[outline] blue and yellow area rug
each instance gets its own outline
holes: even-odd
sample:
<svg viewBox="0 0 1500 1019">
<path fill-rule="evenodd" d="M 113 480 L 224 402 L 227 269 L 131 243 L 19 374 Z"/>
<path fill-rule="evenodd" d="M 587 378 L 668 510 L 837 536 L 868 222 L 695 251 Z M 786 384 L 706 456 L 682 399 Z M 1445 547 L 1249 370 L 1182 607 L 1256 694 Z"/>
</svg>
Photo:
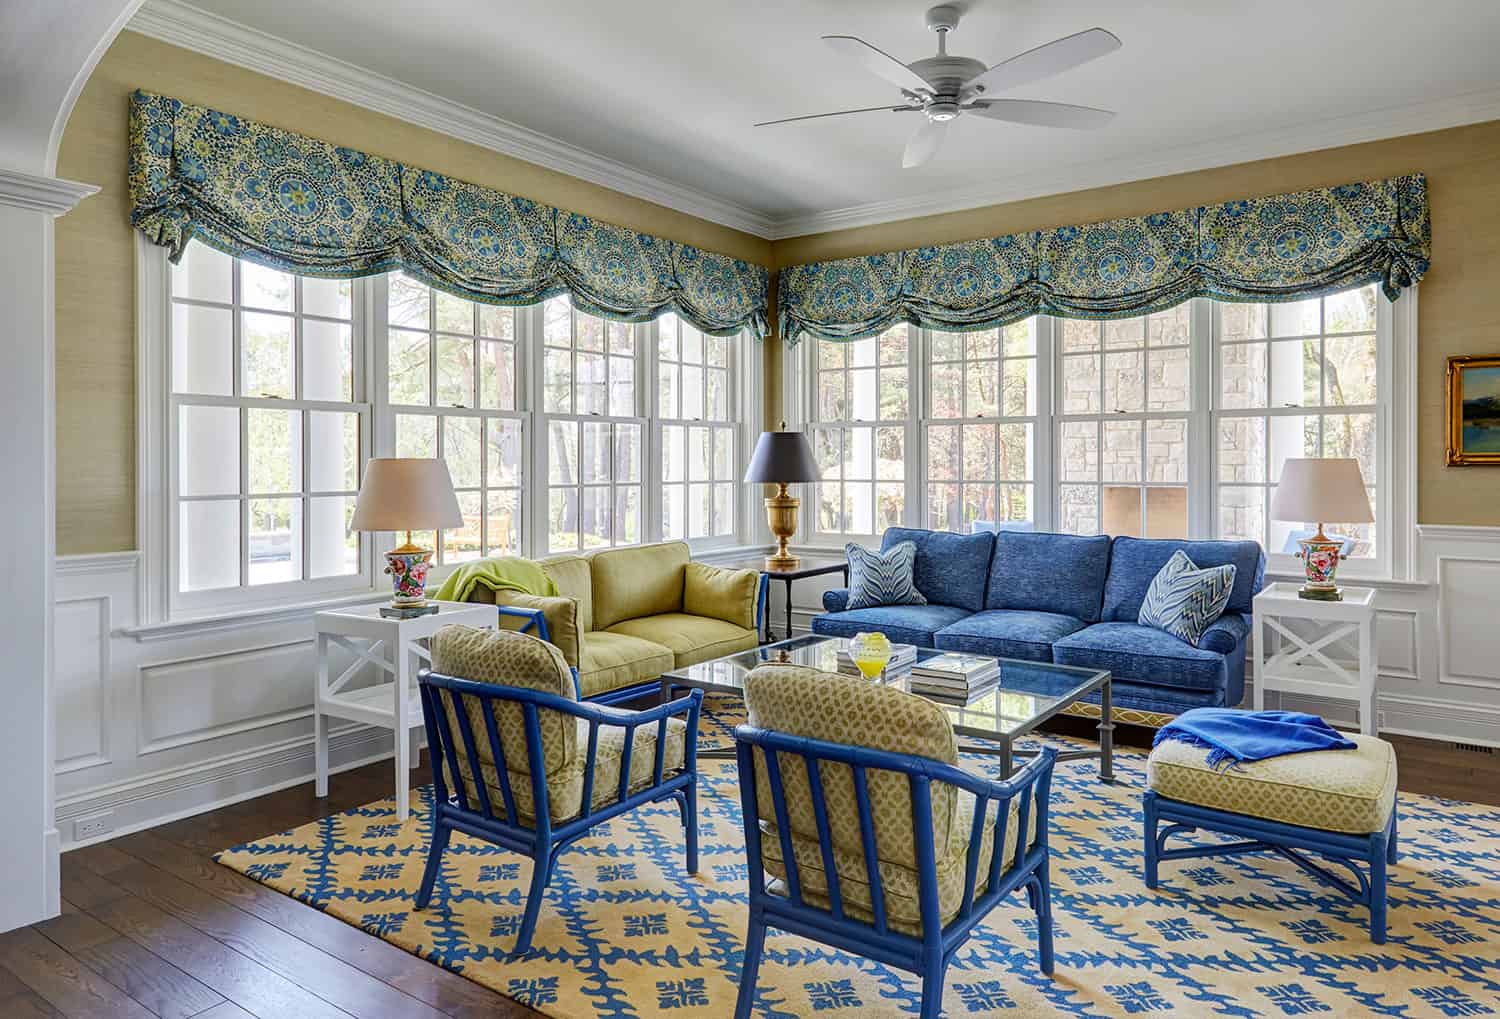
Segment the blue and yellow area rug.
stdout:
<svg viewBox="0 0 1500 1019">
<path fill-rule="evenodd" d="M 1164 863 L 1158 892 L 1142 884 L 1139 797 L 1144 784 L 1145 755 L 1126 751 L 1117 756 L 1115 786 L 1100 784 L 1095 761 L 1061 763 L 1053 788 L 1053 868 L 1057 964 L 1050 980 L 1036 969 L 1034 919 L 1022 895 L 993 913 L 948 970 L 945 1016 L 1358 1016 L 1459 1017 L 1500 1015 L 1500 808 L 1402 793 L 1402 858 L 1391 874 L 1390 943 L 1376 947 L 1367 940 L 1365 911 L 1323 888 L 1286 861 L 1267 855 Z M 699 797 L 703 860 L 697 877 L 685 875 L 678 808 L 669 802 L 616 818 L 562 855 L 529 954 L 509 954 L 524 907 L 530 862 L 479 841 L 455 834 L 430 910 L 412 908 L 427 846 L 431 787 L 420 790 L 407 823 L 396 822 L 393 801 L 378 802 L 221 852 L 219 862 L 555 1018 L 671 1016 L 718 1019 L 732 1014 L 742 956 L 747 876 L 734 764 L 705 760 Z M 915 1016 L 920 992 L 915 977 L 775 931 L 768 939 L 757 1014 L 776 1017 Z M 724 709 L 705 718 L 705 742 L 722 743 L 736 717 Z M 992 770 L 994 760 L 974 755 L 965 767 Z"/>
</svg>

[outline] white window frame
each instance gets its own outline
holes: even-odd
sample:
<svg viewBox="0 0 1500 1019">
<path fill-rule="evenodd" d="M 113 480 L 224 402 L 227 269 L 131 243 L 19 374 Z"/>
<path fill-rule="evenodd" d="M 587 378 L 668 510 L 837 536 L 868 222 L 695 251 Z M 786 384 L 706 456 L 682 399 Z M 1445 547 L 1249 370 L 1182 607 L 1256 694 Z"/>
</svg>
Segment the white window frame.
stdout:
<svg viewBox="0 0 1500 1019">
<path fill-rule="evenodd" d="M 171 380 L 171 270 L 165 249 L 136 236 L 137 541 L 141 556 L 138 636 L 190 627 L 228 625 L 303 612 L 307 608 L 388 597 L 390 580 L 382 575 L 382 553 L 399 543 L 400 535 L 361 534 L 361 573 L 352 576 L 190 593 L 189 600 L 175 594 L 176 521 Z M 547 505 L 548 479 L 547 445 L 534 439 L 545 435 L 549 416 L 598 421 L 595 415 L 548 415 L 542 412 L 542 307 L 540 303 L 515 308 L 516 406 L 513 411 L 435 406 L 406 408 L 406 412 L 520 420 L 522 446 L 520 555 L 538 559 L 548 556 Z M 746 331 L 729 338 L 729 380 L 730 424 L 733 429 L 734 534 L 688 541 L 694 554 L 730 555 L 763 547 L 769 540 L 759 487 L 740 482 L 763 421 L 763 346 Z M 386 276 L 352 281 L 355 396 L 362 396 L 361 467 L 370 456 L 395 456 L 395 413 L 389 401 Z M 655 323 L 634 324 L 637 415 L 621 419 L 641 426 L 642 543 L 662 540 L 656 409 L 657 339 Z M 298 410 L 305 401 L 266 399 L 274 409 Z M 439 584 L 452 566 L 435 565 L 428 585 Z M 481 481 L 487 481 L 488 459 L 481 450 Z"/>
<path fill-rule="evenodd" d="M 1417 366 L 1419 287 L 1412 286 L 1395 302 L 1377 299 L 1377 480 L 1374 509 L 1381 529 L 1376 557 L 1348 560 L 1339 575 L 1356 581 L 1409 580 L 1416 578 L 1417 492 L 1416 488 Z M 1213 301 L 1201 297 L 1190 302 L 1190 408 L 1188 412 L 1188 538 L 1217 537 L 1218 465 L 1216 459 L 1218 368 Z M 1038 530 L 1057 530 L 1059 482 L 1055 450 L 1061 434 L 1060 321 L 1049 316 L 1037 317 L 1037 425 L 1034 429 L 1035 525 Z M 907 457 L 907 499 L 903 514 L 907 526 L 924 526 L 928 515 L 926 448 L 928 373 L 929 331 L 913 329 L 915 349 L 907 357 L 913 373 L 907 423 L 908 449 L 920 452 Z M 782 386 L 785 415 L 789 428 L 811 432 L 816 428 L 817 340 L 809 338 L 784 353 Z M 816 486 L 806 484 L 795 544 L 806 549 L 832 549 L 848 541 L 878 545 L 880 535 L 825 534 L 816 530 Z M 1303 565 L 1295 557 L 1268 550 L 1268 572 L 1277 576 L 1300 577 Z M 1182 411 L 1123 416 L 1183 417 Z"/>
</svg>

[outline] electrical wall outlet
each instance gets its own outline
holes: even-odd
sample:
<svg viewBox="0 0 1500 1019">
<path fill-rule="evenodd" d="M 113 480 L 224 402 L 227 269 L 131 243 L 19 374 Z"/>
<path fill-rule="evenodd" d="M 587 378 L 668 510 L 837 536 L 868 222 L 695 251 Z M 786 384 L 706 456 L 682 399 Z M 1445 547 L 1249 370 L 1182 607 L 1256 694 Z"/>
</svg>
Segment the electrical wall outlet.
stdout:
<svg viewBox="0 0 1500 1019">
<path fill-rule="evenodd" d="M 77 819 L 74 823 L 74 841 L 81 842 L 98 838 L 113 831 L 114 827 L 113 812 L 105 812 L 90 817 Z"/>
</svg>

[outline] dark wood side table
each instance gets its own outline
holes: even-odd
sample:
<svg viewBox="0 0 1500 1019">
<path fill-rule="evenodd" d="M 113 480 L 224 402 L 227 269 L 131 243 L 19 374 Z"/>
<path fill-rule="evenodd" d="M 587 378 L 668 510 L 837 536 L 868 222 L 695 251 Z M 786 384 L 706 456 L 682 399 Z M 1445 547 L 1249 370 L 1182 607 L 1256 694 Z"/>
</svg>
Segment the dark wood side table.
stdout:
<svg viewBox="0 0 1500 1019">
<path fill-rule="evenodd" d="M 792 627 L 792 585 L 795 580 L 841 572 L 846 586 L 848 582 L 848 564 L 846 559 L 803 557 L 799 566 L 792 570 L 771 570 L 766 568 L 764 556 L 731 564 L 727 568 L 757 570 L 772 580 L 784 581 L 786 594 L 785 637 L 790 639 Z M 767 643 L 776 640 L 771 624 L 770 614 L 767 610 L 763 639 Z"/>
</svg>

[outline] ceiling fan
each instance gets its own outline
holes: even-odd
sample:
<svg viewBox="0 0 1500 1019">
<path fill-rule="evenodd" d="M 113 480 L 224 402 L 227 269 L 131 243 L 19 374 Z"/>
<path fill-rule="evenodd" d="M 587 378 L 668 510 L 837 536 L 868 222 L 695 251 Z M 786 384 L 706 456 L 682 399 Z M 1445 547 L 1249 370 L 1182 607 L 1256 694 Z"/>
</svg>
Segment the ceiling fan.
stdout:
<svg viewBox="0 0 1500 1019">
<path fill-rule="evenodd" d="M 1102 127 L 1116 115 L 1110 111 L 1062 103 L 1000 98 L 1002 91 L 1056 75 L 1120 49 L 1122 42 L 1103 28 L 1093 28 L 1050 42 L 988 67 L 974 58 L 950 55 L 947 51 L 947 34 L 957 28 L 963 10 L 957 5 L 938 5 L 926 11 L 926 26 L 938 34 L 938 55 L 906 64 L 860 38 L 846 35 L 823 35 L 824 42 L 839 55 L 854 61 L 902 90 L 903 103 L 779 119 L 758 123 L 757 127 L 874 111 L 921 112 L 926 118 L 906 143 L 902 166 L 909 169 L 926 163 L 940 148 L 950 122 L 964 114 L 1035 126 L 1087 129 Z"/>
</svg>

